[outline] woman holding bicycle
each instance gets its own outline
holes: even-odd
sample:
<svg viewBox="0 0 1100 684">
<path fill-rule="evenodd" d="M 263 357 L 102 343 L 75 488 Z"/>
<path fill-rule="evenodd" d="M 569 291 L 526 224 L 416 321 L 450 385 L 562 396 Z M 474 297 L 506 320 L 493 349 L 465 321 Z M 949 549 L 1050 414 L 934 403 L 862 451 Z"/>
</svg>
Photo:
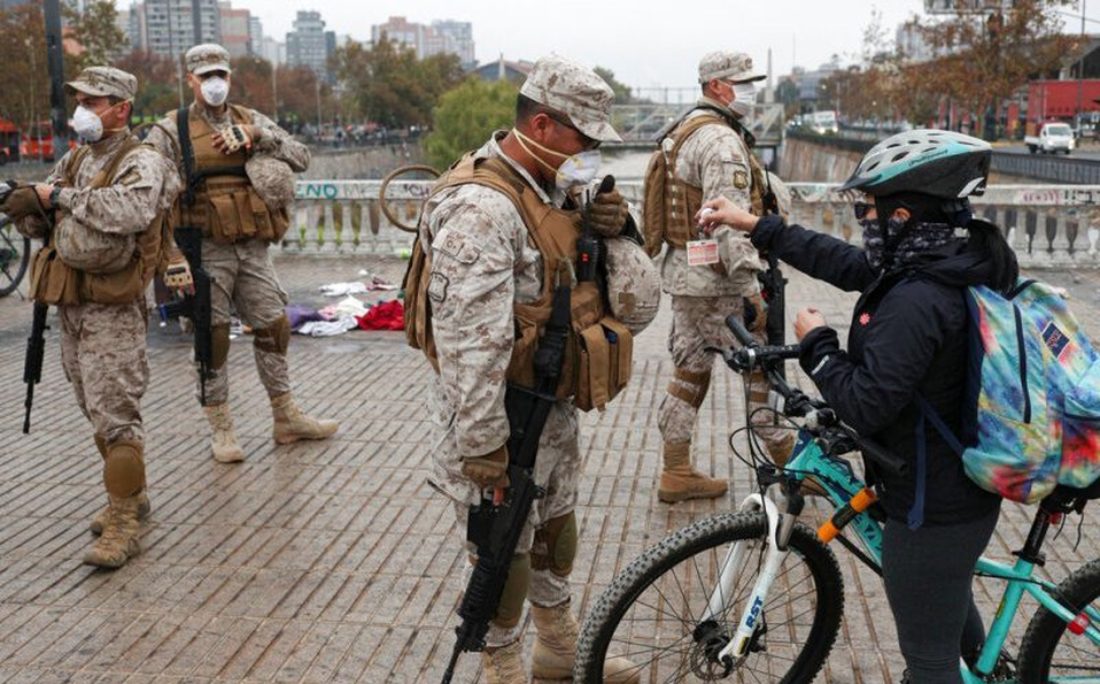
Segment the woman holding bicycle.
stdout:
<svg viewBox="0 0 1100 684">
<path fill-rule="evenodd" d="M 966 476 L 960 459 L 923 416 L 918 399 L 924 398 L 956 434 L 960 434 L 968 362 L 967 311 L 963 288 L 980 284 L 1007 291 L 1019 275 L 1014 254 L 995 225 L 973 219 L 967 197 L 985 190 L 992 148 L 981 140 L 947 131 L 919 130 L 893 136 L 872 147 L 840 190 L 864 193 L 853 209 L 863 230 L 863 249 L 798 225 L 787 226 L 780 216 L 755 217 L 722 198 L 705 203 L 699 220 L 710 232 L 729 228 L 748 232 L 754 245 L 813 277 L 861 295 L 855 307 L 846 351 L 819 311 L 809 308 L 798 312 L 794 330 L 802 346 L 800 363 L 840 418 L 864 436 L 872 438 L 912 464 L 906 477 L 872 472 L 886 516 L 882 555 L 884 583 L 912 683 L 960 683 L 959 658 L 975 655 L 986 635 L 972 597 L 972 575 L 976 561 L 991 537 L 999 515 L 1000 498 L 981 489 Z M 919 472 L 918 450 L 924 451 L 925 473 Z"/>
</svg>

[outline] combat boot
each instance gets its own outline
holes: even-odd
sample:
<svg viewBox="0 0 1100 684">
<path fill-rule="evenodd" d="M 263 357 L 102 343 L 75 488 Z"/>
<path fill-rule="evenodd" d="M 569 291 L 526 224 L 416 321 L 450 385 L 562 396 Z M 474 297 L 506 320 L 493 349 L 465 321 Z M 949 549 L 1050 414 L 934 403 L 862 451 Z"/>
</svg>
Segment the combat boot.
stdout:
<svg viewBox="0 0 1100 684">
<path fill-rule="evenodd" d="M 486 648 L 482 653 L 482 666 L 487 684 L 527 684 L 528 680 L 523 661 L 523 639 L 519 639 L 502 647 Z"/>
<path fill-rule="evenodd" d="M 579 628 L 571 609 L 571 602 L 567 601 L 557 606 L 546 608 L 532 604 L 531 612 L 537 633 L 532 660 L 532 674 L 535 678 L 548 679 L 567 679 L 573 676 Z M 639 667 L 625 657 L 610 657 L 606 658 L 603 669 L 603 681 L 609 684 L 636 684 L 639 680 Z"/>
<path fill-rule="evenodd" d="M 331 420 L 314 418 L 306 414 L 297 406 L 289 392 L 271 399 L 274 422 L 274 437 L 277 444 L 288 444 L 302 439 L 313 440 L 325 439 L 333 435 L 338 429 L 338 422 Z"/>
<path fill-rule="evenodd" d="M 663 456 L 664 466 L 660 479 L 658 494 L 659 500 L 666 503 L 672 503 L 699 498 L 714 498 L 724 495 L 729 488 L 726 480 L 707 477 L 692 468 L 690 458 L 690 442 L 677 444 L 665 443 Z"/>
<path fill-rule="evenodd" d="M 89 525 L 90 532 L 94 535 L 100 535 L 107 523 L 110 510 L 110 505 L 108 504 L 95 516 Z M 145 492 L 145 487 L 143 483 L 142 492 L 138 495 L 139 499 L 138 515 L 140 520 L 144 520 L 148 515 L 151 509 L 149 500 Z M 97 434 L 94 438 L 97 449 L 104 460 L 107 458 L 107 446 L 105 438 Z"/>
<path fill-rule="evenodd" d="M 211 440 L 212 451 L 215 460 L 224 463 L 230 463 L 243 461 L 245 456 L 237 441 L 234 431 L 232 417 L 227 403 L 203 406 L 212 431 Z"/>
<path fill-rule="evenodd" d="M 83 559 L 84 563 L 104 568 L 113 569 L 121 567 L 131 558 L 141 553 L 138 540 L 140 525 L 138 517 L 139 497 L 133 496 L 124 498 L 110 497 L 110 504 L 107 519 L 101 535 Z"/>
</svg>

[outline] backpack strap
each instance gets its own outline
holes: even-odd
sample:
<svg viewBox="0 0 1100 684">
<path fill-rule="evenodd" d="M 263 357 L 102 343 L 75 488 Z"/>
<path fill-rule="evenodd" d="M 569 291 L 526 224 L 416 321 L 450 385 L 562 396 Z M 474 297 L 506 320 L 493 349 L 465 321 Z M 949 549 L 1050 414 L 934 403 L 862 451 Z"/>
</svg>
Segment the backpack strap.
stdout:
<svg viewBox="0 0 1100 684">
<path fill-rule="evenodd" d="M 960 457 L 966 449 L 928 400 L 918 392 L 914 398 L 918 408 L 918 418 L 915 428 L 916 450 L 916 464 L 914 500 L 908 514 L 908 526 L 912 531 L 917 529 L 923 525 L 927 483 L 927 449 L 926 424 L 930 423 L 948 445 Z"/>
</svg>

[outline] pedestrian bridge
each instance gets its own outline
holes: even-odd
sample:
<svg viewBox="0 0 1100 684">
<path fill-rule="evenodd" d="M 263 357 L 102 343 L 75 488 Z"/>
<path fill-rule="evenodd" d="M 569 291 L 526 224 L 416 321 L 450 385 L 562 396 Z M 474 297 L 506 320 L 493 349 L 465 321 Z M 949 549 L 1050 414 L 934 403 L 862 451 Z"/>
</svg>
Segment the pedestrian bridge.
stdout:
<svg viewBox="0 0 1100 684">
<path fill-rule="evenodd" d="M 976 213 L 1003 228 L 1022 265 L 1031 268 L 1100 268 L 1100 185 L 992 185 L 983 197 L 974 198 Z M 298 181 L 296 203 L 292 209 L 292 228 L 280 247 L 286 253 L 395 254 L 412 247 L 412 234 L 398 228 L 386 217 L 378 198 L 382 181 L 314 181 Z M 860 229 L 850 208 L 853 195 L 837 191 L 838 184 L 791 183 L 793 220 L 849 241 L 859 239 Z M 430 181 L 395 181 L 388 185 L 385 205 L 400 223 L 414 224 L 421 203 L 430 191 Z M 618 185 L 636 210 L 642 205 L 641 181 L 628 179 Z"/>
</svg>

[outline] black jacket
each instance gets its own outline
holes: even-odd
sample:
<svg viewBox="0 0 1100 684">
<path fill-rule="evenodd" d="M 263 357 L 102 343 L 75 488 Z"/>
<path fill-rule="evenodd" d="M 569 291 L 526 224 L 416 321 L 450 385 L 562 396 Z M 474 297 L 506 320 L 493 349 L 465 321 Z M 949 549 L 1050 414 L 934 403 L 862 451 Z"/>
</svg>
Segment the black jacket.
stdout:
<svg viewBox="0 0 1100 684">
<path fill-rule="evenodd" d="M 781 218 L 772 216 L 760 220 L 750 239 L 757 248 L 770 251 L 794 268 L 846 291 L 862 292 L 853 314 L 847 352 L 841 348 L 835 329 L 825 327 L 812 331 L 802 342 L 801 366 L 810 375 L 824 397 L 844 422 L 910 461 L 909 475 L 903 479 L 876 472 L 881 486 L 881 503 L 889 516 L 905 522 L 914 499 L 916 462 L 916 430 L 919 414 L 914 398 L 919 394 L 926 398 L 957 436 L 960 432 L 968 358 L 968 325 L 964 286 L 987 283 L 991 269 L 988 255 L 968 251 L 964 241 L 956 241 L 932 253 L 918 265 L 881 275 L 871 268 L 863 250 L 832 237 L 797 226 L 785 226 Z M 965 475 L 960 458 L 927 422 L 927 481 L 924 524 L 949 524 L 980 518 L 999 506 L 1000 498 L 979 488 Z"/>
</svg>

